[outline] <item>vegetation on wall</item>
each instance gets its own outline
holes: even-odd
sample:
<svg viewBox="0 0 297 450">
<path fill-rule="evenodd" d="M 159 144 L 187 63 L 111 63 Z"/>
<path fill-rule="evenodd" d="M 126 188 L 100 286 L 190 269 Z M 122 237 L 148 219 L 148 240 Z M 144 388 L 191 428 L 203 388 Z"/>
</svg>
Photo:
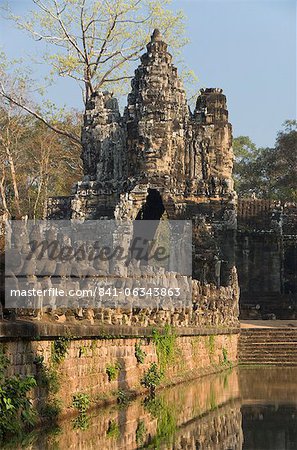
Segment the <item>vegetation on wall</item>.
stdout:
<svg viewBox="0 0 297 450">
<path fill-rule="evenodd" d="M 68 337 L 58 337 L 60 338 L 54 340 L 52 344 L 52 361 L 54 364 L 58 364 L 62 362 L 65 358 L 68 352 L 68 351 L 70 344 L 70 338 Z"/>
<path fill-rule="evenodd" d="M 163 374 L 159 369 L 156 363 L 152 363 L 149 368 L 144 374 L 141 380 L 141 385 L 148 389 L 149 389 L 151 395 L 153 396 L 158 385 L 160 384 L 163 377 Z"/>
<path fill-rule="evenodd" d="M 77 393 L 73 395 L 73 399 L 72 403 L 73 407 L 77 409 L 79 412 L 80 413 L 86 413 L 90 405 L 90 398 L 88 394 L 81 393 Z"/>
<path fill-rule="evenodd" d="M 227 348 L 223 347 L 222 350 L 222 362 L 223 366 L 227 367 L 225 368 L 230 368 L 232 367 L 232 363 L 229 359 L 228 355 L 228 351 Z"/>
<path fill-rule="evenodd" d="M 17 376 L 5 377 L 5 371 L 9 364 L 9 360 L 5 355 L 4 347 L 0 347 L 0 421 L 0 443 L 6 438 L 13 435 L 21 435 L 26 430 L 33 427 L 36 421 L 36 413 L 28 396 L 31 390 L 37 385 L 34 377 L 30 376 L 23 377 Z"/>
<path fill-rule="evenodd" d="M 136 359 L 139 364 L 143 364 L 146 356 L 146 354 L 143 350 L 140 343 L 136 343 L 135 346 L 135 355 Z"/>
<path fill-rule="evenodd" d="M 160 367 L 162 373 L 166 367 L 174 361 L 177 352 L 176 341 L 176 335 L 173 330 L 169 325 L 165 325 L 163 332 L 156 331 L 158 330 L 153 330 L 152 336 L 152 340 L 156 347 L 157 354 Z"/>
<path fill-rule="evenodd" d="M 41 419 L 46 420 L 56 421 L 61 410 L 62 402 L 57 396 L 60 386 L 59 374 L 57 368 L 55 364 L 46 365 L 44 359 L 43 355 L 36 355 L 34 362 L 36 366 L 36 379 L 38 387 L 43 388 L 46 393 L 46 400 L 45 404 L 41 404 L 39 411 Z"/>
<path fill-rule="evenodd" d="M 45 364 L 43 356 L 37 356 L 34 361 L 37 371 L 37 380 L 39 386 L 47 389 L 48 393 L 56 394 L 58 392 L 60 383 L 59 382 L 59 377 L 57 371 L 54 367 L 49 366 L 49 367 Z"/>
<path fill-rule="evenodd" d="M 208 346 L 209 351 L 210 355 L 214 355 L 213 354 L 215 350 L 215 336 L 213 335 L 209 335 L 208 340 L 207 346 Z"/>
<path fill-rule="evenodd" d="M 108 379 L 110 382 L 115 380 L 118 376 L 120 369 L 121 371 L 121 366 L 117 361 L 117 363 L 109 365 L 106 368 L 106 372 L 108 376 Z"/>
<path fill-rule="evenodd" d="M 131 397 L 131 393 L 125 390 L 121 389 L 120 388 L 117 392 L 117 403 L 122 406 L 125 406 L 129 404 L 132 399 Z"/>
</svg>

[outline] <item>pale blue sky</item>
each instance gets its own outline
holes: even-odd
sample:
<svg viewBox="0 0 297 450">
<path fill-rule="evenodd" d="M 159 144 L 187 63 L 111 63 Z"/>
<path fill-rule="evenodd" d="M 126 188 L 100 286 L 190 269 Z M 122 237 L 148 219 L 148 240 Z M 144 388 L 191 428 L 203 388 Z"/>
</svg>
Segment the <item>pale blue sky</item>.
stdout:
<svg viewBox="0 0 297 450">
<path fill-rule="evenodd" d="M 258 146 L 272 146 L 277 132 L 285 119 L 296 119 L 296 0 L 173 0 L 173 6 L 184 10 L 187 17 L 187 34 L 191 41 L 184 50 L 184 58 L 187 66 L 195 71 L 199 78 L 199 87 L 221 87 L 227 96 L 230 120 L 233 125 L 233 136 L 249 135 Z M 20 56 L 29 57 L 40 50 L 40 43 L 33 43 L 31 39 L 13 28 L 12 24 L 0 19 L 0 44 L 10 57 Z M 68 80 L 60 80 L 49 92 L 49 97 L 60 105 L 66 104 L 71 107 L 81 107 L 80 93 L 75 83 Z M 31 8 L 31 0 L 13 0 L 14 9 L 19 14 Z M 41 78 L 47 70 L 40 65 L 32 64 L 32 73 Z"/>
</svg>

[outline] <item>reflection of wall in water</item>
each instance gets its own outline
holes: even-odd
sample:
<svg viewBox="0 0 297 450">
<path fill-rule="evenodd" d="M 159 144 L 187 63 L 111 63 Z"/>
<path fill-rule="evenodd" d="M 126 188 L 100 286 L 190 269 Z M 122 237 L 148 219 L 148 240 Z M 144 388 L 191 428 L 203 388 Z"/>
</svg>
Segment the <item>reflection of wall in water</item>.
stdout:
<svg viewBox="0 0 297 450">
<path fill-rule="evenodd" d="M 217 450 L 227 449 L 238 450 L 242 450 L 243 437 L 241 423 L 240 400 L 229 403 L 211 411 L 206 415 L 187 424 L 184 424 L 178 431 L 175 437 L 173 449 L 185 449 L 194 450 L 198 449 Z"/>
<path fill-rule="evenodd" d="M 130 450 L 138 448 L 152 448 L 200 450 L 242 450 L 242 434 L 240 404 L 238 388 L 238 375 L 237 370 L 230 372 L 201 378 L 197 381 L 182 384 L 157 392 L 155 399 L 150 400 L 141 398 L 137 399 L 124 408 L 117 408 L 112 406 L 93 411 L 90 418 L 89 427 L 83 431 L 73 429 L 73 423 L 68 420 L 61 423 L 61 432 L 56 438 L 57 447 L 62 449 L 71 448 L 78 448 L 85 450 L 101 448 L 105 450 L 123 449 Z M 38 448 L 47 448 L 48 442 L 54 437 L 39 433 L 38 438 Z"/>
</svg>

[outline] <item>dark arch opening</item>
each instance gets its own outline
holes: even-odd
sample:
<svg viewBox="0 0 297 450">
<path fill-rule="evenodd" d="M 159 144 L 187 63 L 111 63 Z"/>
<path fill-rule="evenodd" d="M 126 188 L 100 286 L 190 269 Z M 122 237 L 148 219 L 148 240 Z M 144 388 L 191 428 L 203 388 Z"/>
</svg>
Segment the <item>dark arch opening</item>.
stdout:
<svg viewBox="0 0 297 450">
<path fill-rule="evenodd" d="M 138 213 L 133 224 L 133 237 L 131 245 L 131 258 L 133 258 L 141 261 L 141 264 L 148 264 L 148 250 L 153 240 L 161 218 L 165 210 L 161 195 L 158 190 L 149 188 L 145 203 Z M 133 249 L 136 242 L 137 244 L 137 250 Z M 150 221 L 148 222 L 141 222 L 143 221 Z"/>
<path fill-rule="evenodd" d="M 164 204 L 163 203 L 162 198 L 158 190 L 149 188 L 145 203 L 136 216 L 136 220 L 154 220 L 159 221 L 162 216 L 165 210 Z"/>
</svg>

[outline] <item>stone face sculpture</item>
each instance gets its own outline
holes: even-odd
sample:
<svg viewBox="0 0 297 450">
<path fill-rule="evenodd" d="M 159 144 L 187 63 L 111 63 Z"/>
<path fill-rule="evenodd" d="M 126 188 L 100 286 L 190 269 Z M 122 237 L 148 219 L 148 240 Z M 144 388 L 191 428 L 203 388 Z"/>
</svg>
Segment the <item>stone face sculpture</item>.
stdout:
<svg viewBox="0 0 297 450">
<path fill-rule="evenodd" d="M 235 209 L 230 200 L 234 195 L 232 175 L 233 160 L 232 143 L 232 131 L 226 107 L 226 99 L 221 89 L 211 88 L 201 90 L 193 115 L 189 110 L 184 89 L 170 54 L 159 30 L 155 30 L 147 47 L 147 52 L 142 55 L 140 64 L 131 83 L 132 87 L 123 116 L 120 114 L 117 100 L 109 92 L 96 92 L 90 98 L 87 104 L 82 135 L 84 178 L 75 188 L 74 193 L 68 201 L 63 197 L 60 201 L 56 199 L 49 200 L 49 216 L 53 218 L 59 216 L 93 218 L 111 217 L 135 218 L 145 202 L 149 189 L 156 189 L 160 195 L 169 218 L 193 218 L 199 204 L 230 205 L 231 210 Z"/>
<path fill-rule="evenodd" d="M 213 261 L 214 256 L 223 261 L 220 281 L 222 285 L 230 285 L 231 270 L 234 265 L 234 235 L 236 227 L 236 194 L 233 187 L 232 171 L 233 165 L 232 128 L 229 122 L 225 96 L 221 89 L 211 88 L 201 90 L 193 114 L 189 109 L 184 88 L 159 30 L 155 30 L 152 35 L 131 83 L 132 88 L 123 115 L 120 114 L 117 100 L 108 92 L 95 92 L 90 98 L 87 104 L 82 135 L 84 179 L 75 186 L 73 194 L 67 199 L 49 199 L 49 218 L 114 219 L 158 219 L 165 214 L 168 219 L 189 219 L 193 221 L 194 260 L 198 261 L 196 267 L 194 261 L 194 277 L 204 283 L 212 281 L 207 279 L 207 271 L 199 261 Z"/>
</svg>

